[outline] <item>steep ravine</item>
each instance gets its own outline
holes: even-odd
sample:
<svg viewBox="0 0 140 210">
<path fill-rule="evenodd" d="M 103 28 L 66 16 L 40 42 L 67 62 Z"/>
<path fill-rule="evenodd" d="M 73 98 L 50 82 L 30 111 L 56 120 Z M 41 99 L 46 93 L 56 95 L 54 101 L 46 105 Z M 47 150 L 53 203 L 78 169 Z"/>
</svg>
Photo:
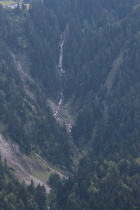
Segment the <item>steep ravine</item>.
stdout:
<svg viewBox="0 0 140 210">
<path fill-rule="evenodd" d="M 32 179 L 36 185 L 40 183 L 40 184 L 44 184 L 46 189 L 47 193 L 49 193 L 51 189 L 47 182 L 51 173 L 55 173 L 59 174 L 61 178 L 67 178 L 67 175 L 63 174 L 59 169 L 52 166 L 45 160 L 37 154 L 35 154 L 28 156 L 22 154 L 18 145 L 10 141 L 8 141 L 0 135 L 0 147 L 2 158 L 6 160 L 9 166 L 14 169 L 15 174 L 20 181 L 25 181 L 29 185 Z M 60 39 L 59 46 L 60 52 L 59 56 L 58 69 L 60 77 L 60 91 L 59 96 L 60 98 L 57 103 L 49 98 L 47 101 L 47 105 L 49 105 L 52 111 L 53 115 L 57 122 L 61 125 L 65 125 L 68 132 L 70 133 L 73 123 L 73 118 L 69 112 L 69 107 L 65 100 L 63 92 L 65 88 L 65 82 L 67 78 L 65 70 L 63 68 L 63 49 L 65 41 L 65 37 L 63 33 Z M 37 86 L 36 81 L 31 77 L 30 72 L 30 61 L 26 52 L 17 52 L 15 53 L 11 52 L 16 68 L 19 73 L 26 94 L 36 102 L 36 98 L 37 98 L 35 89 L 31 89 L 30 86 Z M 75 169 L 81 157 L 81 155 L 73 143 L 71 141 L 71 147 L 72 147 L 76 157 L 75 159 L 76 163 L 73 163 Z M 41 91 L 39 88 L 39 92 Z"/>
<path fill-rule="evenodd" d="M 67 76 L 65 70 L 63 68 L 63 49 L 65 41 L 65 33 L 62 33 L 60 37 L 59 48 L 60 48 L 59 52 L 59 58 L 58 69 L 60 77 L 61 85 L 60 96 L 60 98 L 57 105 L 53 100 L 49 98 L 47 101 L 47 102 L 51 109 L 53 113 L 53 115 L 58 123 L 60 123 L 60 125 L 65 125 L 68 132 L 70 133 L 72 128 L 73 123 L 74 123 L 72 115 L 70 114 L 68 104 L 65 103 L 64 96 L 65 83 L 67 79 Z"/>
</svg>

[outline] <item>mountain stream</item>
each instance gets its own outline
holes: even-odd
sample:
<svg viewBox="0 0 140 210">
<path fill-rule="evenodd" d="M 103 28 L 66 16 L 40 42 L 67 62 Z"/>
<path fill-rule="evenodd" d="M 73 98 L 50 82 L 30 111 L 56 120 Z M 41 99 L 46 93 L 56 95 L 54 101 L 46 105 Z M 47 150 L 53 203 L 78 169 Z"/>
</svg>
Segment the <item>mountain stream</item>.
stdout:
<svg viewBox="0 0 140 210">
<path fill-rule="evenodd" d="M 65 33 L 62 33 L 60 37 L 59 46 L 60 50 L 59 57 L 58 69 L 61 81 L 60 99 L 59 100 L 58 104 L 56 104 L 51 100 L 49 99 L 47 100 L 48 104 L 51 108 L 53 112 L 53 116 L 55 117 L 56 121 L 60 123 L 60 125 L 65 125 L 68 132 L 71 132 L 73 121 L 72 117 L 69 112 L 68 107 L 68 105 L 64 103 L 64 93 L 65 85 L 67 78 L 67 76 L 65 70 L 63 68 L 63 49 L 65 41 Z"/>
</svg>

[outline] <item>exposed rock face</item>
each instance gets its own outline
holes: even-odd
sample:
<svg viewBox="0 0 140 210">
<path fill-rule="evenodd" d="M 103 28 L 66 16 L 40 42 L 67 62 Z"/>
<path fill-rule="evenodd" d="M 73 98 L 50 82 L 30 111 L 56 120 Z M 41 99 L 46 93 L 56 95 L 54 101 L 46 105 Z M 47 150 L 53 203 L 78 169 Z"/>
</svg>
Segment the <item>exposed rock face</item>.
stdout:
<svg viewBox="0 0 140 210">
<path fill-rule="evenodd" d="M 35 186 L 39 184 L 44 185 L 47 193 L 50 193 L 51 188 L 49 187 L 47 183 L 49 175 L 52 173 L 57 173 L 62 178 L 68 178 L 62 174 L 51 167 L 48 164 L 45 160 L 38 155 L 33 155 L 28 157 L 20 152 L 20 149 L 18 145 L 10 141 L 7 141 L 0 133 L 0 151 L 2 159 L 5 160 L 5 158 L 7 163 L 12 169 L 13 167 L 16 177 L 20 180 L 18 181 L 23 181 L 27 184 L 30 184 L 32 179 L 34 182 Z M 40 174 L 40 178 L 37 177 L 39 176 Z"/>
</svg>

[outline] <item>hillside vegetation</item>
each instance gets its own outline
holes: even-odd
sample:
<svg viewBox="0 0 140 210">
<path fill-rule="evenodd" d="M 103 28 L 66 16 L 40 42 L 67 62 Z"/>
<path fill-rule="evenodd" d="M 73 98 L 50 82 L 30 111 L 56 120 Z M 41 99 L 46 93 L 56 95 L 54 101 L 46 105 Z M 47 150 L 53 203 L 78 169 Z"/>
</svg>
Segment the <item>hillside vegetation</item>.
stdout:
<svg viewBox="0 0 140 210">
<path fill-rule="evenodd" d="M 44 186 L 37 185 L 36 189 L 33 183 L 33 181 L 28 187 L 24 184 L 25 183 L 19 184 L 18 180 L 16 180 L 12 173 L 10 168 L 8 168 L 7 164 L 2 162 L 1 158 L 0 161 L 0 209 L 2 210 L 6 209 L 7 210 L 19 210 L 17 209 L 26 210 L 40 210 L 38 209 L 46 210 L 47 208 L 47 199 L 45 190 Z"/>
<path fill-rule="evenodd" d="M 54 189 L 49 198 L 49 209 L 100 210 L 129 210 L 140 209 L 140 179 L 139 175 L 140 171 L 140 72 L 140 2 L 136 0 L 119 1 L 111 0 L 44 0 L 43 2 L 33 1 L 28 12 L 25 8 L 12 10 L 0 8 L 0 99 L 0 131 L 7 139 L 11 139 L 20 145 L 22 151 L 29 154 L 34 150 L 42 155 L 54 164 L 71 172 L 70 178 L 63 183 L 56 174 L 50 177 L 50 184 Z M 62 107 L 71 114 L 73 121 L 72 133 L 67 133 L 65 125 L 59 125 L 48 107 L 47 100 L 59 105 L 61 94 L 63 99 Z M 60 54 L 60 38 L 63 34 L 64 39 L 63 54 L 63 73 L 58 65 Z M 24 78 L 19 73 L 18 62 L 23 66 L 22 70 L 29 75 Z M 22 54 L 29 58 L 27 70 L 22 60 Z"/>
</svg>

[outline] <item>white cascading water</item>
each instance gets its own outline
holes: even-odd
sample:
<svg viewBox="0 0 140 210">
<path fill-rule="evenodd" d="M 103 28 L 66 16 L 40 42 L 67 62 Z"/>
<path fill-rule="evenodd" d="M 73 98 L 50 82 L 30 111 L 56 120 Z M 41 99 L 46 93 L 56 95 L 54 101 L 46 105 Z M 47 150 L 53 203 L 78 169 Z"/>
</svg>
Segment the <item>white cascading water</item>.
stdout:
<svg viewBox="0 0 140 210">
<path fill-rule="evenodd" d="M 58 68 L 59 68 L 61 73 L 64 74 L 65 74 L 65 71 L 63 69 L 63 53 L 64 39 L 64 34 L 61 34 L 59 46 L 60 46 L 60 50 L 59 61 Z M 59 101 L 58 105 L 54 114 L 55 118 L 56 116 L 57 118 L 58 112 L 63 101 L 63 90 L 65 89 L 62 89 L 61 93 L 61 97 Z"/>
<path fill-rule="evenodd" d="M 64 34 L 61 34 L 60 41 L 60 52 L 59 61 L 59 65 L 58 66 L 61 71 L 61 73 L 65 73 L 65 71 L 63 69 L 63 64 L 62 66 L 63 62 L 63 53 L 64 39 Z"/>
<path fill-rule="evenodd" d="M 59 59 L 58 67 L 60 71 L 60 75 L 62 79 L 62 87 L 60 95 L 60 99 L 58 104 L 54 113 L 54 118 L 55 116 L 56 120 L 60 122 L 66 126 L 68 132 L 71 132 L 72 124 L 71 125 L 71 120 L 70 120 L 71 118 L 68 112 L 66 113 L 65 114 L 65 118 L 63 117 L 61 112 L 62 106 L 62 104 L 64 100 L 64 93 L 63 95 L 65 83 L 67 79 L 65 70 L 63 68 L 63 48 L 65 40 L 65 38 L 64 34 L 65 33 L 61 34 L 59 45 L 60 48 Z"/>
</svg>

